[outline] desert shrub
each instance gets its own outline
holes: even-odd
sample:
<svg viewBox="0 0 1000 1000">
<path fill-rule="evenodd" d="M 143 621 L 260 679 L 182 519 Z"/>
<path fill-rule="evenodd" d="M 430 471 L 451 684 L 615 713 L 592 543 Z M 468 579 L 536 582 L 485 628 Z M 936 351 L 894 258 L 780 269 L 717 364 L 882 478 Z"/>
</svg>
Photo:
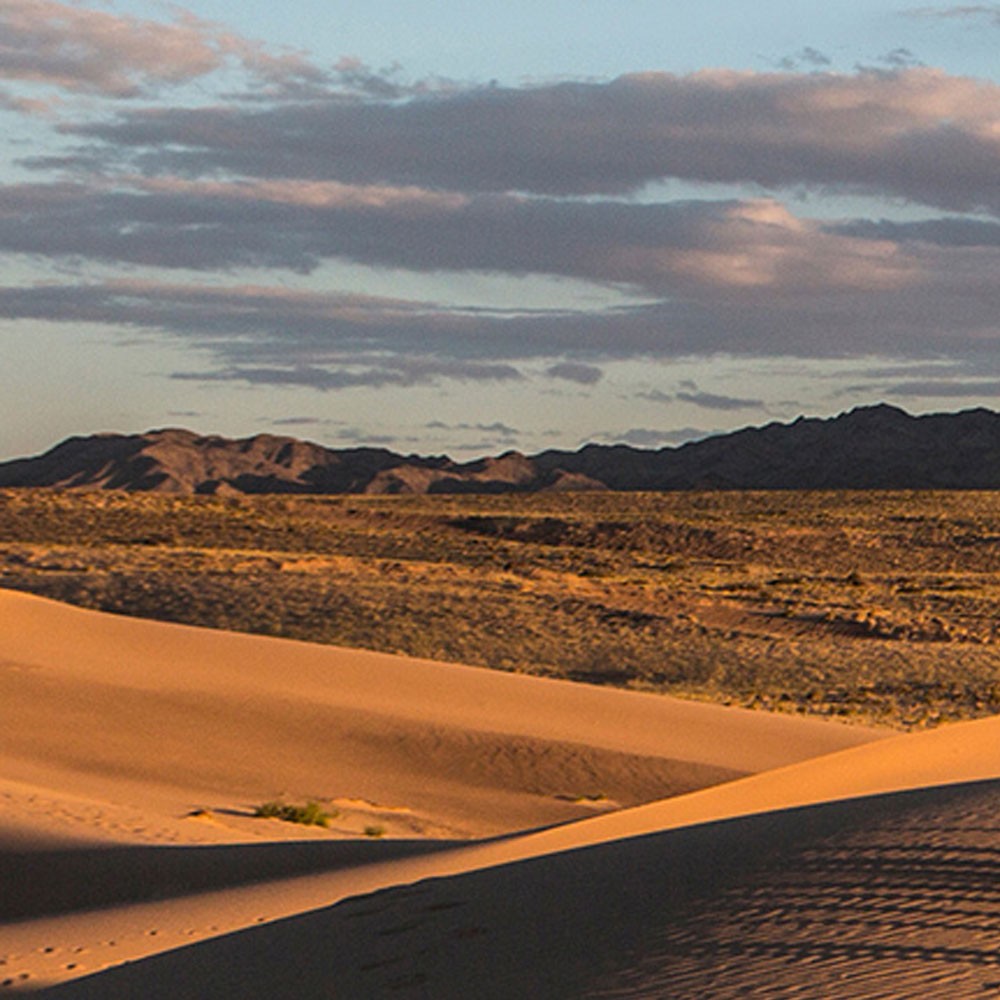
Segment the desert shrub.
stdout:
<svg viewBox="0 0 1000 1000">
<path fill-rule="evenodd" d="M 334 818 L 337 813 L 325 811 L 316 801 L 310 801 L 302 805 L 287 804 L 278 800 L 271 800 L 256 807 L 254 813 L 255 817 L 268 818 L 275 818 L 304 825 L 315 825 L 323 827 L 328 827 L 330 819 Z"/>
</svg>

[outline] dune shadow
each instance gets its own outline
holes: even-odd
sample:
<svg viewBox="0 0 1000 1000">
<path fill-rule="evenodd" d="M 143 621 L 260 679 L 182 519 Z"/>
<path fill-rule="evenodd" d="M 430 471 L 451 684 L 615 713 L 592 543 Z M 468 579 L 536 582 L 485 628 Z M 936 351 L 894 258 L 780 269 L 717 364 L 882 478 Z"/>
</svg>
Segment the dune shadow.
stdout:
<svg viewBox="0 0 1000 1000">
<path fill-rule="evenodd" d="M 109 998 L 182 996 L 263 998 L 281 994 L 288 965 L 298 963 L 297 996 L 353 998 L 380 996 L 466 998 L 472 982 L 477 1000 L 509 998 L 719 998 L 756 995 L 863 996 L 874 980 L 895 984 L 905 996 L 979 996 L 1000 978 L 1000 780 L 916 790 L 789 809 L 650 834 L 380 891 L 133 963 L 53 989 L 50 995 Z M 926 992 L 928 977 L 945 984 L 943 992 Z M 861 982 L 861 993 L 846 987 Z"/>
<path fill-rule="evenodd" d="M 0 923 L 120 904 L 172 898 L 213 890 L 341 869 L 421 855 L 459 846 L 464 840 L 353 840 L 309 841 L 172 846 L 157 845 L 62 848 L 47 850 L 0 850 Z"/>
</svg>

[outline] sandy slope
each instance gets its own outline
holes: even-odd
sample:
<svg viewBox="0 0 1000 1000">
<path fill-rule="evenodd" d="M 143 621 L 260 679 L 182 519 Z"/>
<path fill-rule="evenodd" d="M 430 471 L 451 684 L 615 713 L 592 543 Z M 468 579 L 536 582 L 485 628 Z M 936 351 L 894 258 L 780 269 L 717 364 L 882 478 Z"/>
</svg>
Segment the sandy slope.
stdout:
<svg viewBox="0 0 1000 1000">
<path fill-rule="evenodd" d="M 72 978 L 120 961 L 432 875 L 453 874 L 740 811 L 785 804 L 797 794 L 783 777 L 769 793 L 716 790 L 736 798 L 696 799 L 707 792 L 521 837 L 462 848 L 425 839 L 487 835 L 587 816 L 597 810 L 655 799 L 852 746 L 861 751 L 882 732 L 362 652 L 145 622 L 92 613 L 21 594 L 0 593 L 0 921 L 0 982 L 15 987 Z M 341 811 L 332 833 L 248 818 L 248 806 L 278 794 L 334 800 Z M 398 840 L 344 842 L 375 820 Z"/>
<path fill-rule="evenodd" d="M 88 612 L 30 596 L 0 592 L 0 749 L 6 778 L 129 804 L 174 810 L 258 802 L 275 795 L 363 800 L 396 809 L 402 832 L 484 835 L 567 819 L 587 812 L 572 800 L 601 794 L 626 806 L 873 739 L 872 730 L 737 710 L 393 656 L 156 623 Z"/>
<path fill-rule="evenodd" d="M 668 801 L 496 843 L 367 866 L 324 877 L 332 898 L 359 898 L 154 956 L 53 990 L 52 996 L 79 997 L 376 997 L 734 997 L 738 996 L 983 997 L 1000 989 L 1000 718 L 870 745 Z"/>
</svg>

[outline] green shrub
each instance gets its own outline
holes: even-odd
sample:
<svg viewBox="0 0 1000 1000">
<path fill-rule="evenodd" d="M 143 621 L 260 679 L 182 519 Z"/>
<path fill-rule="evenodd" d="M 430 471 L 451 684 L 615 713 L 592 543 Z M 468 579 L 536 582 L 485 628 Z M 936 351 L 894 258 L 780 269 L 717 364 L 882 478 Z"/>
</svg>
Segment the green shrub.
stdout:
<svg viewBox="0 0 1000 1000">
<path fill-rule="evenodd" d="M 315 825 L 327 828 L 330 820 L 336 816 L 336 812 L 326 812 L 316 801 L 310 801 L 303 805 L 287 804 L 278 800 L 271 800 L 256 807 L 254 813 L 255 817 L 270 818 L 276 818 L 284 821 L 308 825 Z"/>
</svg>

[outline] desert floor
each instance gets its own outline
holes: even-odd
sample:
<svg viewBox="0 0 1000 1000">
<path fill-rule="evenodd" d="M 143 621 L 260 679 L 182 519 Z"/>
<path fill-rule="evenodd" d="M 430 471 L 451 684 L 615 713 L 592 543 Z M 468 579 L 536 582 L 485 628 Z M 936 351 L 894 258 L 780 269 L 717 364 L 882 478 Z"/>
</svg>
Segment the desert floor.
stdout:
<svg viewBox="0 0 1000 1000">
<path fill-rule="evenodd" d="M 118 617 L 0 591 L 0 982 L 11 993 L 47 987 L 54 997 L 465 997 L 988 996 L 1000 991 L 1000 720 L 983 719 L 910 734 L 347 649 Z M 327 829 L 256 817 L 254 807 L 271 799 L 318 802 L 332 817 Z"/>
<path fill-rule="evenodd" d="M 108 491 L 0 490 L 0 585 L 98 610 L 157 620 L 310 641 L 729 704 L 911 729 L 1000 714 L 1000 580 L 996 574 L 1000 519 L 1000 492 L 828 492 L 556 493 L 490 496 L 184 496 Z"/>
</svg>

